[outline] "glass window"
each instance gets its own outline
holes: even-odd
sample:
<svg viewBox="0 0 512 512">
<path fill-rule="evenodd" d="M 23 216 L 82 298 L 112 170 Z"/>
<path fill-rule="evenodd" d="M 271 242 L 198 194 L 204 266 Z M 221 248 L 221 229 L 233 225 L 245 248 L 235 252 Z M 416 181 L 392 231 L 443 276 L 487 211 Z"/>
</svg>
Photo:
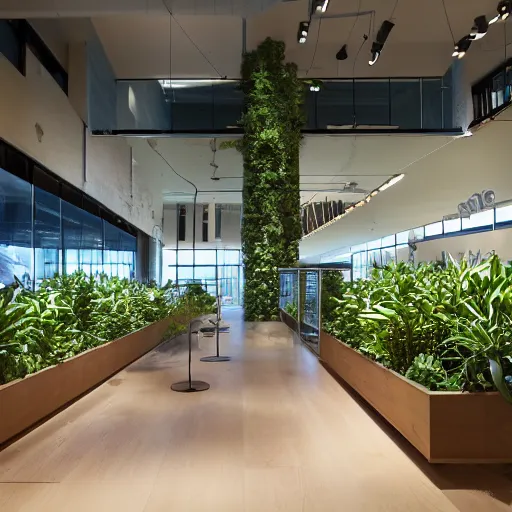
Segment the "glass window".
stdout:
<svg viewBox="0 0 512 512">
<path fill-rule="evenodd" d="M 351 252 L 354 253 L 360 252 L 362 251 L 366 251 L 367 247 L 367 245 L 365 244 L 358 244 L 360 245 L 352 246 L 351 248 Z"/>
<path fill-rule="evenodd" d="M 461 230 L 461 219 L 459 218 L 455 218 L 457 219 L 452 219 L 443 221 L 444 225 L 444 233 L 449 233 L 456 232 Z"/>
<path fill-rule="evenodd" d="M 14 282 L 14 276 L 18 277 L 26 287 L 32 288 L 33 284 L 32 269 L 32 188 L 30 184 L 0 168 L 0 283 L 7 285 Z"/>
<path fill-rule="evenodd" d="M 353 81 L 325 81 L 323 86 L 319 92 L 308 92 L 308 97 L 316 108 L 311 109 L 312 111 L 308 117 L 308 120 L 312 128 L 328 129 L 330 127 L 352 126 L 354 122 Z"/>
<path fill-rule="evenodd" d="M 390 126 L 390 109 L 389 105 L 390 97 L 389 80 L 361 80 L 355 82 L 355 122 L 359 125 L 365 125 Z"/>
<path fill-rule="evenodd" d="M 193 265 L 194 259 L 194 255 L 192 250 L 178 250 L 178 262 L 179 266 L 188 265 Z"/>
<path fill-rule="evenodd" d="M 404 232 L 397 233 L 396 236 L 396 243 L 399 244 L 403 244 L 408 242 L 409 235 L 409 231 L 402 231 Z"/>
<path fill-rule="evenodd" d="M 499 223 L 504 222 L 508 222 L 512 221 L 512 205 L 508 206 L 506 206 L 498 208 L 496 208 L 496 222 Z"/>
<path fill-rule="evenodd" d="M 35 285 L 36 289 L 43 279 L 52 278 L 55 274 L 60 272 L 61 250 L 60 207 L 60 199 L 52 194 L 34 186 L 35 213 L 34 220 L 35 274 Z"/>
<path fill-rule="evenodd" d="M 62 223 L 62 234 L 64 254 L 64 264 L 63 271 L 68 274 L 80 269 L 88 273 L 92 273 L 92 265 L 97 270 L 102 267 L 103 231 L 103 225 L 101 219 L 63 200 L 61 201 Z M 74 251 L 78 251 L 77 259 Z"/>
<path fill-rule="evenodd" d="M 381 246 L 383 247 L 387 247 L 394 246 L 395 244 L 395 234 L 382 238 L 382 241 Z"/>
<path fill-rule="evenodd" d="M 12 21 L 5 20 L 0 20 L 0 53 L 3 54 L 21 73 L 23 70 L 22 45 L 19 39 Z"/>
<path fill-rule="evenodd" d="M 442 83 L 441 79 L 422 79 L 422 119 L 423 123 L 422 128 L 429 129 L 437 129 L 442 128 Z"/>
<path fill-rule="evenodd" d="M 179 285 L 185 284 L 193 280 L 194 271 L 193 267 L 178 267 L 177 276 L 177 281 Z"/>
<path fill-rule="evenodd" d="M 163 252 L 163 265 L 165 266 L 176 265 L 177 261 L 177 251 L 175 250 L 164 249 Z"/>
<path fill-rule="evenodd" d="M 380 249 L 375 249 L 377 250 L 368 251 L 368 259 L 367 266 L 369 267 L 378 266 L 382 266 L 381 251 Z"/>
<path fill-rule="evenodd" d="M 177 271 L 175 266 L 168 266 L 164 265 L 162 269 L 162 285 L 165 285 L 169 280 L 174 283 L 176 282 L 176 273 Z"/>
<path fill-rule="evenodd" d="M 236 127 L 242 115 L 244 100 L 243 92 L 240 89 L 238 81 L 232 81 L 222 80 L 224 81 L 214 82 L 212 87 L 214 106 L 214 129 L 223 129 Z"/>
<path fill-rule="evenodd" d="M 240 251 L 236 250 L 218 250 L 218 265 L 224 265 L 228 264 L 239 265 L 240 263 Z"/>
<path fill-rule="evenodd" d="M 443 233 L 443 225 L 442 221 L 434 223 L 425 226 L 425 237 L 435 236 L 440 235 Z"/>
<path fill-rule="evenodd" d="M 195 257 L 195 265 L 216 265 L 216 250 L 197 250 Z"/>
<path fill-rule="evenodd" d="M 492 226 L 494 221 L 494 209 L 489 210 L 473 214 L 468 218 L 462 218 L 462 230 L 486 226 Z"/>
<path fill-rule="evenodd" d="M 386 265 L 396 260 L 396 255 L 395 248 L 394 246 L 392 247 L 388 247 L 381 250 L 381 255 L 382 265 Z"/>
<path fill-rule="evenodd" d="M 173 80 L 172 91 L 172 125 L 174 130 L 197 130 L 213 128 L 214 107 L 213 100 L 213 91 L 212 82 L 208 80 L 195 80 L 177 81 Z"/>
<path fill-rule="evenodd" d="M 380 248 L 381 246 L 381 239 L 378 239 L 367 243 L 367 246 L 368 250 Z"/>
<path fill-rule="evenodd" d="M 391 80 L 390 90 L 391 92 L 391 125 L 396 126 L 402 129 L 417 129 L 421 128 L 421 108 L 420 85 L 419 79 L 413 79 L 409 80 Z"/>
</svg>

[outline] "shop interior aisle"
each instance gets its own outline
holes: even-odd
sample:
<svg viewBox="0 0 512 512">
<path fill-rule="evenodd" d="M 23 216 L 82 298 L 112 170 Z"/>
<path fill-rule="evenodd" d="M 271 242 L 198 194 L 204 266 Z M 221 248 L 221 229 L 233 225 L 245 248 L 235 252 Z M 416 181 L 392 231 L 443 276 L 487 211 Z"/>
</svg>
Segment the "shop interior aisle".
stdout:
<svg viewBox="0 0 512 512">
<path fill-rule="evenodd" d="M 212 352 L 214 339 L 203 338 L 194 352 L 193 376 L 211 383 L 211 390 L 194 394 L 173 393 L 169 385 L 186 377 L 186 351 L 172 342 L 156 349 L 0 453 L 0 510 L 4 512 L 125 511 L 136 512 L 246 512 L 431 511 L 491 512 L 512 509 L 512 470 L 507 466 L 429 466 L 405 440 L 326 371 L 309 350 L 295 340 L 283 323 L 243 324 L 240 308 L 225 308 L 224 317 L 231 326 L 230 334 L 222 334 L 221 352 L 234 358 L 227 363 L 200 363 L 199 358 Z"/>
</svg>

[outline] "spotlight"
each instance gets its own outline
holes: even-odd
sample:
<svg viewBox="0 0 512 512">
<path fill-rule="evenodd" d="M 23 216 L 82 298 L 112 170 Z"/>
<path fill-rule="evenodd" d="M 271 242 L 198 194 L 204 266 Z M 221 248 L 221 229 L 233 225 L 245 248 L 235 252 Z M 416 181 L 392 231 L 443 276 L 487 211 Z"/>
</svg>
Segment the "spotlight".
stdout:
<svg viewBox="0 0 512 512">
<path fill-rule="evenodd" d="M 486 35 L 489 27 L 489 23 L 487 21 L 486 16 L 482 15 L 475 18 L 474 21 L 474 25 L 471 32 L 469 36 L 472 40 L 476 40 L 481 39 Z"/>
<path fill-rule="evenodd" d="M 298 31 L 297 35 L 297 39 L 298 43 L 303 44 L 306 42 L 308 34 L 309 28 L 309 22 L 305 21 L 304 22 L 300 22 Z"/>
<path fill-rule="evenodd" d="M 372 66 L 376 63 L 380 56 L 381 50 L 382 52 L 383 45 L 376 42 L 375 41 L 372 45 L 371 52 L 372 57 L 369 61 L 369 65 Z"/>
<path fill-rule="evenodd" d="M 465 36 L 458 42 L 457 42 L 454 48 L 454 52 L 452 53 L 452 57 L 458 57 L 456 58 L 461 59 L 463 58 L 470 47 L 472 42 L 470 36 Z"/>
<path fill-rule="evenodd" d="M 501 0 L 498 5 L 497 7 L 498 15 L 499 16 L 501 20 L 505 20 L 509 17 L 512 12 L 512 1 L 510 0 Z"/>
<path fill-rule="evenodd" d="M 329 1 L 330 0 L 312 0 L 311 14 L 320 13 L 325 13 L 328 7 Z"/>
<path fill-rule="evenodd" d="M 338 61 L 345 60 L 348 58 L 347 50 L 347 46 L 348 45 L 344 44 L 341 49 L 337 52 L 336 57 L 336 58 Z"/>
<path fill-rule="evenodd" d="M 316 85 L 311 85 L 310 87 L 310 91 L 313 92 L 318 92 L 320 91 L 320 87 Z"/>
<path fill-rule="evenodd" d="M 390 33 L 394 26 L 394 23 L 386 19 L 382 24 L 376 36 L 376 38 L 372 45 L 371 52 L 372 57 L 369 61 L 369 65 L 373 66 L 379 58 L 382 51 L 384 45 Z"/>
</svg>

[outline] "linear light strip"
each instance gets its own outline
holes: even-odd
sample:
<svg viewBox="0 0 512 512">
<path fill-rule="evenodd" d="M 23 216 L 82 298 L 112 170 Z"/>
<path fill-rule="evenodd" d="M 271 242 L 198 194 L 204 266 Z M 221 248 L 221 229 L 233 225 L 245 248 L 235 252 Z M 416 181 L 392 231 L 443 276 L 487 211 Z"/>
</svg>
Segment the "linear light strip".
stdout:
<svg viewBox="0 0 512 512">
<path fill-rule="evenodd" d="M 302 239 L 303 240 L 318 232 L 336 222 L 347 215 L 354 210 L 359 207 L 363 206 L 371 201 L 371 199 L 379 193 L 384 191 L 391 187 L 400 181 L 404 178 L 405 174 L 400 174 L 393 176 L 385 182 L 379 187 L 370 193 L 362 200 L 355 204 L 348 207 L 343 214 L 337 216 L 308 234 L 303 236 Z"/>
</svg>

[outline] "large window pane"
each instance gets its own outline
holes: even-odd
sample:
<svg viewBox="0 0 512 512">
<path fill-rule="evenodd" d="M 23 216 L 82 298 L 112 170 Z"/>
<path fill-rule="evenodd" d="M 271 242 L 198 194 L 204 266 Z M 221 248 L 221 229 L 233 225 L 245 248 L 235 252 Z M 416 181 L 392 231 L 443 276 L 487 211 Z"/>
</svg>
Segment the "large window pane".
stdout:
<svg viewBox="0 0 512 512">
<path fill-rule="evenodd" d="M 178 250 L 178 264 L 179 266 L 186 265 L 192 265 L 194 260 L 194 255 L 192 250 Z"/>
<path fill-rule="evenodd" d="M 61 248 L 60 207 L 60 199 L 52 194 L 51 194 L 34 186 L 35 213 L 34 220 L 35 271 L 36 288 L 44 278 L 52 278 L 55 274 L 60 272 Z"/>
<path fill-rule="evenodd" d="M 316 108 L 308 114 L 314 118 L 310 120 L 315 128 L 326 129 L 330 127 L 352 126 L 354 122 L 353 81 L 325 81 L 320 91 L 311 93 L 310 94 L 312 101 L 316 101 Z"/>
<path fill-rule="evenodd" d="M 186 81 L 173 81 L 171 89 L 172 99 L 172 126 L 173 130 L 196 130 L 213 129 L 214 125 L 213 120 L 214 115 L 212 82 L 208 80 Z"/>
<path fill-rule="evenodd" d="M 103 266 L 103 270 L 107 275 L 130 279 L 135 278 L 135 264 L 136 242 L 135 237 L 105 221 L 104 222 L 104 234 L 105 238 L 104 243 Z M 97 272 L 95 267 L 90 270 L 94 274 Z"/>
<path fill-rule="evenodd" d="M 440 220 L 440 222 L 433 223 L 425 226 L 425 237 L 435 236 L 440 235 L 443 233 L 443 224 Z"/>
<path fill-rule="evenodd" d="M 7 285 L 14 282 L 14 276 L 18 277 L 26 287 L 32 287 L 32 251 L 31 247 L 32 229 L 32 188 L 30 184 L 0 168 L 0 283 Z"/>
<path fill-rule="evenodd" d="M 419 79 L 413 79 L 409 80 L 391 80 L 391 125 L 396 126 L 402 129 L 417 129 L 421 128 L 421 110 L 420 83 Z"/>
<path fill-rule="evenodd" d="M 236 250 L 218 250 L 218 265 L 240 265 L 240 251 Z"/>
<path fill-rule="evenodd" d="M 496 209 L 496 222 L 499 223 L 504 222 L 508 222 L 512 221 L 512 205 L 511 205 L 503 207 L 497 208 Z"/>
<path fill-rule="evenodd" d="M 371 125 L 390 126 L 390 110 L 389 105 L 390 97 L 389 80 L 364 80 L 355 82 L 355 120 L 358 125 Z"/>
<path fill-rule="evenodd" d="M 196 252 L 195 265 L 216 265 L 216 250 L 197 250 Z"/>
<path fill-rule="evenodd" d="M 241 118 L 242 114 L 244 98 L 239 86 L 238 81 L 222 81 L 213 84 L 214 118 L 214 129 L 223 129 L 236 127 Z"/>
<path fill-rule="evenodd" d="M 101 219 L 65 201 L 61 201 L 64 258 L 64 272 L 68 274 L 80 269 L 88 273 L 96 274 L 100 272 L 102 268 L 103 231 Z"/>
<path fill-rule="evenodd" d="M 455 219 L 445 220 L 444 223 L 444 233 L 450 233 L 457 232 L 461 230 L 461 221 L 460 217 Z"/>
<path fill-rule="evenodd" d="M 489 210 L 473 214 L 468 218 L 462 218 L 462 230 L 469 229 L 487 226 L 492 226 L 494 221 L 494 210 Z"/>
<path fill-rule="evenodd" d="M 423 124 L 422 128 L 429 129 L 438 129 L 442 128 L 442 83 L 441 79 L 423 79 L 422 84 L 422 116 Z"/>
</svg>

